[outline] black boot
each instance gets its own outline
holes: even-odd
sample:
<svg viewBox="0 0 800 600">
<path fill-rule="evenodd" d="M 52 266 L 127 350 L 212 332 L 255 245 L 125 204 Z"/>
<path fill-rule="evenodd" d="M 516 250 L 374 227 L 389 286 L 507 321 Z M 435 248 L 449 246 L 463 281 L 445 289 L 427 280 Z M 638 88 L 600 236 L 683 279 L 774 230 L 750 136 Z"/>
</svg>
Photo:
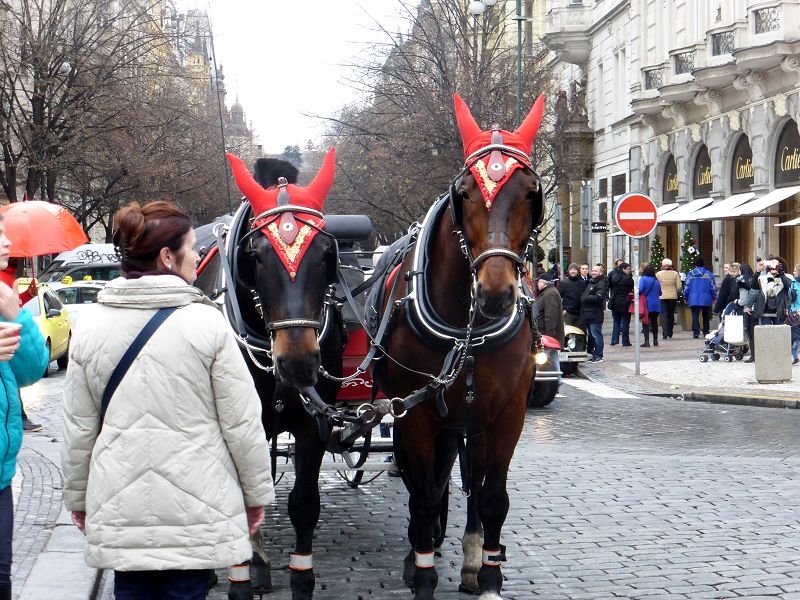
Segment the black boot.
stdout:
<svg viewBox="0 0 800 600">
<path fill-rule="evenodd" d="M 658 342 L 658 333 L 659 332 L 655 331 L 653 333 L 653 346 L 657 347 L 659 345 Z"/>
<path fill-rule="evenodd" d="M 645 329 L 643 332 L 644 337 L 644 341 L 641 345 L 641 347 L 650 347 L 649 336 L 649 330 Z"/>
</svg>

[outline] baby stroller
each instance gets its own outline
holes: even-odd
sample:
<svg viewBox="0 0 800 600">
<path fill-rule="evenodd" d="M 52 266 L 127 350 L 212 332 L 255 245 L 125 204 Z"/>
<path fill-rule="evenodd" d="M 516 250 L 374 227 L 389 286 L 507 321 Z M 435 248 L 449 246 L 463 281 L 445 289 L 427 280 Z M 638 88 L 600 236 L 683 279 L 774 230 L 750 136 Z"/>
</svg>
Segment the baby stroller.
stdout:
<svg viewBox="0 0 800 600">
<path fill-rule="evenodd" d="M 726 321 L 732 316 L 740 317 L 739 308 L 734 301 L 726 306 L 721 315 L 721 321 L 719 327 L 705 336 L 705 347 L 699 358 L 700 362 L 717 361 L 722 358 L 724 362 L 741 361 L 749 349 L 743 331 L 727 336 L 729 341 L 725 340 L 725 331 Z M 742 323 L 738 322 L 737 327 L 742 327 Z"/>
</svg>

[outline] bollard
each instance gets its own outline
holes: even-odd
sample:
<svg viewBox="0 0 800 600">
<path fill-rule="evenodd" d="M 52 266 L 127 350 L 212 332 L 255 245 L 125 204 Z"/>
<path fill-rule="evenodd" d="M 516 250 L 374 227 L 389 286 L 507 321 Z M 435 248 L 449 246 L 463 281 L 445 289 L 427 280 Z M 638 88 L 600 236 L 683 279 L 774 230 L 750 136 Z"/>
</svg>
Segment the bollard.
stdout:
<svg viewBox="0 0 800 600">
<path fill-rule="evenodd" d="M 756 354 L 755 361 L 755 375 L 757 383 L 778 383 L 791 381 L 792 377 L 791 336 L 791 328 L 786 325 L 759 325 L 754 328 Z"/>
</svg>

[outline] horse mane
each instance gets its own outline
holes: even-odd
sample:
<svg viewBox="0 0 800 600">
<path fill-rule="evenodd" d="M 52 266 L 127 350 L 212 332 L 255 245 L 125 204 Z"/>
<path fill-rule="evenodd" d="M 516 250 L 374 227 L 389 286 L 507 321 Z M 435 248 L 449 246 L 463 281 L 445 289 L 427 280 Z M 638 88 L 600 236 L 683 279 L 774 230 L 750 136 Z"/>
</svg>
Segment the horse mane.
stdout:
<svg viewBox="0 0 800 600">
<path fill-rule="evenodd" d="M 277 185 L 279 177 L 286 177 L 288 184 L 296 184 L 298 176 L 298 169 L 291 163 L 285 160 L 273 158 L 260 158 L 256 160 L 254 167 L 254 178 L 262 187 L 267 188 Z"/>
</svg>

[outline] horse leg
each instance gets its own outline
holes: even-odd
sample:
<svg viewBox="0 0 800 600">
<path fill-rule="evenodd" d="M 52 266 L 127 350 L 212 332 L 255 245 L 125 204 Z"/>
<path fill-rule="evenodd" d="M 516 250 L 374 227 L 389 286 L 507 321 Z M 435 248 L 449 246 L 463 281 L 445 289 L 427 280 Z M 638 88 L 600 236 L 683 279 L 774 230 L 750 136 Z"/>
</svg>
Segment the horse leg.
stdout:
<svg viewBox="0 0 800 600">
<path fill-rule="evenodd" d="M 436 431 L 424 418 L 413 422 L 409 419 L 402 427 L 395 426 L 396 437 L 401 429 L 407 426 L 414 431 L 414 444 L 409 446 L 395 443 L 395 452 L 399 467 L 404 474 L 404 480 L 409 491 L 409 510 L 410 514 L 409 539 L 412 543 L 413 561 L 413 580 L 414 600 L 435 600 L 434 591 L 439 581 L 434 562 L 434 532 L 439 518 L 443 487 L 437 486 L 434 453 Z M 406 574 L 411 553 L 406 558 Z"/>
<path fill-rule="evenodd" d="M 484 529 L 484 540 L 482 550 L 482 564 L 477 577 L 482 600 L 499 600 L 503 580 L 501 565 L 505 558 L 504 549 L 501 545 L 501 531 L 509 509 L 509 499 L 507 491 L 507 478 L 509 467 L 521 430 L 524 415 L 516 419 L 498 419 L 487 433 L 486 448 L 492 448 L 491 454 L 485 453 L 486 463 L 484 484 L 477 490 L 477 510 Z M 524 408 L 524 399 L 521 404 Z"/>
<path fill-rule="evenodd" d="M 295 482 L 288 500 L 288 512 L 296 535 L 295 552 L 290 554 L 289 568 L 291 573 L 290 578 L 290 585 L 292 592 L 292 600 L 312 600 L 315 583 L 312 548 L 314 531 L 317 525 L 320 513 L 319 474 L 325 447 L 319 437 L 315 426 L 312 424 L 307 430 L 295 433 Z"/>
<path fill-rule="evenodd" d="M 479 594 L 478 573 L 482 565 L 483 529 L 478 513 L 478 496 L 486 468 L 485 463 L 486 450 L 485 445 L 485 435 L 474 435 L 470 441 L 470 446 L 461 445 L 459 454 L 462 473 L 462 481 L 470 486 L 470 491 L 467 501 L 467 518 L 464 535 L 462 539 L 462 549 L 463 559 L 461 571 L 461 582 L 458 589 L 462 593 Z M 466 455 L 469 448 L 470 456 Z"/>
</svg>

